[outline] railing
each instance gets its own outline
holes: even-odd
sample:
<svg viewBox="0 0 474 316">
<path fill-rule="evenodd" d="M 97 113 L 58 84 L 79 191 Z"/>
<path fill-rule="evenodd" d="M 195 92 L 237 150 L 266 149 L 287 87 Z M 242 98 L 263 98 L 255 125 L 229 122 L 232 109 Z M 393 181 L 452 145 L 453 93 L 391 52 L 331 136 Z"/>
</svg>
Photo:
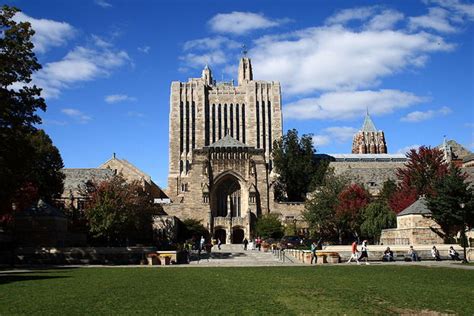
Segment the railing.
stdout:
<svg viewBox="0 0 474 316">
<path fill-rule="evenodd" d="M 272 249 L 272 254 L 276 257 L 277 257 L 279 261 L 285 262 L 286 257 L 284 249 Z"/>
</svg>

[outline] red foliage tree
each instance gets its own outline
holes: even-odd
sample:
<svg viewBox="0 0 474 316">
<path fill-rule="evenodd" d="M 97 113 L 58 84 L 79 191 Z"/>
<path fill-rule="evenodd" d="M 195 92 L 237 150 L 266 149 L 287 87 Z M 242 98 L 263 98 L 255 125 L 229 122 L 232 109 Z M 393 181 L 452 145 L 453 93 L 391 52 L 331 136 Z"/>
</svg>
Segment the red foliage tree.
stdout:
<svg viewBox="0 0 474 316">
<path fill-rule="evenodd" d="M 428 195 L 432 193 L 436 181 L 445 176 L 448 172 L 449 165 L 444 160 L 443 154 L 439 149 L 422 146 L 417 150 L 412 148 L 407 154 L 407 162 L 405 167 L 397 169 L 397 175 L 399 182 L 397 189 L 389 199 L 389 205 L 394 212 L 398 213 L 413 203 L 420 195 Z"/>
<path fill-rule="evenodd" d="M 339 202 L 336 208 L 335 216 L 338 224 L 339 238 L 340 243 L 342 243 L 342 233 L 350 231 L 355 237 L 359 236 L 359 230 L 361 222 L 361 217 L 360 215 L 362 210 L 370 201 L 370 193 L 358 184 L 351 184 L 342 191 L 338 196 Z"/>
</svg>

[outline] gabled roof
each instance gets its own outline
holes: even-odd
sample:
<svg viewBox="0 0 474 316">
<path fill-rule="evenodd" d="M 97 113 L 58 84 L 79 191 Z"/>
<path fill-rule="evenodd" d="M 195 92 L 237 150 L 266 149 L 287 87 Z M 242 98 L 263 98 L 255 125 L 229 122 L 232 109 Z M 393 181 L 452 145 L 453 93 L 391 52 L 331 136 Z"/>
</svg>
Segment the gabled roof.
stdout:
<svg viewBox="0 0 474 316">
<path fill-rule="evenodd" d="M 420 215 L 430 215 L 433 213 L 428 209 L 426 200 L 424 197 L 420 197 L 420 198 L 401 212 L 396 216 L 413 215 L 415 214 Z"/>
<path fill-rule="evenodd" d="M 214 148 L 220 147 L 225 148 L 234 147 L 232 148 L 246 147 L 250 147 L 245 144 L 235 139 L 229 135 L 227 135 L 212 144 L 209 145 L 209 147 Z"/>
<path fill-rule="evenodd" d="M 368 112 L 369 111 L 367 111 L 363 125 L 361 131 L 366 132 L 377 132 L 377 130 Z"/>
</svg>

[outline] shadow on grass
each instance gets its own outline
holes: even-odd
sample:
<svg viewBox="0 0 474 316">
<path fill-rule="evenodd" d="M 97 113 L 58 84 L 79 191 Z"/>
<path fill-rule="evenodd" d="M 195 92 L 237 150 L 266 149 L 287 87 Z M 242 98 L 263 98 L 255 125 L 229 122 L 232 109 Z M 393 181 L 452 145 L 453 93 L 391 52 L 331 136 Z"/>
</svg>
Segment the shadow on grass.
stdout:
<svg viewBox="0 0 474 316">
<path fill-rule="evenodd" d="M 70 278 L 67 276 L 53 276 L 31 275 L 26 274 L 28 275 L 21 274 L 10 273 L 6 274 L 0 274 L 0 285 L 17 282 L 26 281 L 48 280 L 53 279 L 66 278 Z"/>
</svg>

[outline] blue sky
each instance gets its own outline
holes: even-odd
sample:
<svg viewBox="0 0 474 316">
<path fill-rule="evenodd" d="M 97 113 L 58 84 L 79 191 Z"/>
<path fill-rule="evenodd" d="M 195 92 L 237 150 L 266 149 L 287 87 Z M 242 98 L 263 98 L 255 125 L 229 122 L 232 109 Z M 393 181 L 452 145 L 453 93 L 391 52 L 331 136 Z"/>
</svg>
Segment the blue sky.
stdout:
<svg viewBox="0 0 474 316">
<path fill-rule="evenodd" d="M 43 88 L 49 109 L 42 114 L 43 126 L 60 150 L 66 167 L 96 167 L 111 157 L 114 151 L 120 157 L 128 160 L 147 173 L 160 185 L 165 187 L 168 169 L 168 123 L 170 83 L 174 80 L 187 81 L 187 77 L 199 77 L 204 64 L 208 63 L 218 81 L 235 79 L 242 44 L 246 44 L 253 64 L 255 79 L 277 80 L 282 83 L 284 129 L 296 128 L 301 133 L 312 133 L 319 153 L 350 153 L 353 133 L 363 124 L 363 115 L 368 107 L 377 128 L 385 131 L 389 153 L 405 152 L 410 147 L 421 145 L 439 145 L 445 135 L 474 150 L 474 3 L 454 0 L 399 1 L 240 1 L 50 0 L 38 1 L 16 0 L 5 2 L 24 11 L 16 19 L 30 21 L 37 32 L 34 39 L 36 52 L 43 69 L 35 74 L 34 82 Z"/>
</svg>

